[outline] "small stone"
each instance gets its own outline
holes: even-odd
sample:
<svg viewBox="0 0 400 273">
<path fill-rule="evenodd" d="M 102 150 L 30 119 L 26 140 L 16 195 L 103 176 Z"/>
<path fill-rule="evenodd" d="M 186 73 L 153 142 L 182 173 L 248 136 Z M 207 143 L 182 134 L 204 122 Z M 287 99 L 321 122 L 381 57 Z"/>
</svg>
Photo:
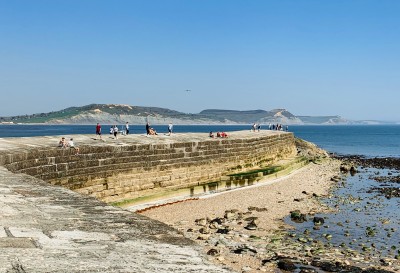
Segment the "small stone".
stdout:
<svg viewBox="0 0 400 273">
<path fill-rule="evenodd" d="M 230 228 L 221 228 L 223 229 L 219 229 L 215 232 L 217 233 L 222 234 L 228 234 L 230 230 L 228 229 Z"/>
<path fill-rule="evenodd" d="M 208 228 L 204 227 L 205 228 L 202 228 L 198 231 L 202 234 L 209 234 L 210 232 Z"/>
<path fill-rule="evenodd" d="M 197 240 L 205 240 L 205 241 L 209 239 L 211 237 L 208 235 L 201 235 L 197 237 Z"/>
<path fill-rule="evenodd" d="M 251 216 L 253 217 L 248 217 L 244 219 L 245 221 L 258 223 L 259 222 L 258 217 L 257 217 Z"/>
<path fill-rule="evenodd" d="M 214 256 L 220 255 L 219 254 L 219 250 L 212 248 L 214 249 L 210 249 L 207 253 L 207 255 Z"/>
<path fill-rule="evenodd" d="M 236 214 L 230 211 L 226 211 L 228 212 L 225 212 L 224 218 L 227 218 L 225 219 L 230 220 L 235 219 L 236 215 Z"/>
<path fill-rule="evenodd" d="M 297 223 L 301 223 L 307 221 L 306 215 L 301 213 L 299 210 L 295 210 L 290 212 L 291 213 L 290 217 L 291 215 L 291 220 Z"/>
<path fill-rule="evenodd" d="M 297 239 L 298 241 L 303 243 L 307 243 L 309 241 L 305 238 L 301 237 Z"/>
<path fill-rule="evenodd" d="M 257 230 L 257 225 L 253 222 L 255 221 L 251 222 L 245 227 L 245 229 L 250 230 Z"/>
<path fill-rule="evenodd" d="M 222 225 L 224 221 L 225 220 L 220 218 L 216 218 L 212 220 L 211 219 L 210 224 L 215 224 Z"/>
<path fill-rule="evenodd" d="M 283 259 L 278 262 L 278 268 L 284 270 L 288 271 L 292 271 L 296 269 L 296 268 L 295 264 L 291 261 L 287 259 Z"/>
<path fill-rule="evenodd" d="M 197 225 L 202 226 L 206 226 L 207 224 L 207 220 L 204 218 L 200 218 L 202 219 L 196 219 L 195 222 Z"/>
<path fill-rule="evenodd" d="M 320 217 L 314 217 L 313 220 L 314 225 L 319 226 L 324 224 L 325 223 L 324 218 Z"/>
<path fill-rule="evenodd" d="M 389 266 L 389 263 L 384 259 L 380 259 L 379 261 L 382 266 Z"/>
</svg>

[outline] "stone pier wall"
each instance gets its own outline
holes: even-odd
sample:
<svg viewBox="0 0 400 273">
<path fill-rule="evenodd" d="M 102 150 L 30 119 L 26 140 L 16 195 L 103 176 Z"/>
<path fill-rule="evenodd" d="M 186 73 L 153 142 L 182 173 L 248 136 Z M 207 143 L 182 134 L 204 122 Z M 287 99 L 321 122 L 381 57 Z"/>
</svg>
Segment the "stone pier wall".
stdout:
<svg viewBox="0 0 400 273">
<path fill-rule="evenodd" d="M 216 139 L 192 137 L 188 134 L 181 138 L 175 135 L 173 141 L 167 138 L 158 140 L 146 138 L 142 141 L 129 141 L 119 145 L 92 143 L 88 141 L 81 141 L 80 150 L 80 155 L 76 155 L 69 149 L 63 149 L 48 145 L 37 147 L 0 151 L 0 165 L 4 165 L 10 172 L 25 173 L 55 185 L 60 185 L 78 192 L 93 196 L 101 200 L 109 202 L 149 195 L 171 189 L 186 188 L 220 180 L 223 176 L 255 167 L 261 164 L 272 163 L 280 159 L 295 155 L 296 151 L 293 134 L 280 132 L 266 134 L 248 133 L 244 135 L 239 132 L 235 136 L 233 132 L 228 139 Z"/>
</svg>

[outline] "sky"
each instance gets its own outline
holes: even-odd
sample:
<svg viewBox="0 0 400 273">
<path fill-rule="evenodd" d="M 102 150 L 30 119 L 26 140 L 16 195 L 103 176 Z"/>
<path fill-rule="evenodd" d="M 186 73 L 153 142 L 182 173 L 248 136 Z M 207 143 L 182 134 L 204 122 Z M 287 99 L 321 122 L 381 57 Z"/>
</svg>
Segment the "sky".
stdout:
<svg viewBox="0 0 400 273">
<path fill-rule="evenodd" d="M 338 115 L 352 120 L 370 119 L 400 122 L 400 0 L 336 0 L 332 1 L 294 0 L 119 0 L 115 1 L 89 0 L 70 0 L 66 1 L 48 0 L 0 0 L 0 116 L 40 113 L 59 110 L 72 106 L 81 106 L 93 103 L 108 103 L 161 107 L 188 113 L 197 113 L 205 109 L 251 110 L 284 108 L 296 115 Z"/>
</svg>

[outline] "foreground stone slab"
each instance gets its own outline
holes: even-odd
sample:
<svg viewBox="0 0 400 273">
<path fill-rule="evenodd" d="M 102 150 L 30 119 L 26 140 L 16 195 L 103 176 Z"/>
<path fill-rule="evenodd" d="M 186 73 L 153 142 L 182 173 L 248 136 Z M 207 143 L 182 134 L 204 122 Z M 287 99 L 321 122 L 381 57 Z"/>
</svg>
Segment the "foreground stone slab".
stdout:
<svg viewBox="0 0 400 273">
<path fill-rule="evenodd" d="M 221 273 L 229 271 L 210 264 L 200 252 L 199 247 L 173 229 L 162 223 L 106 204 L 91 197 L 82 195 L 61 187 L 51 185 L 39 179 L 23 174 L 14 174 L 4 168 L 0 167 L 0 273 L 23 272 L 177 272 L 206 272 Z"/>
</svg>

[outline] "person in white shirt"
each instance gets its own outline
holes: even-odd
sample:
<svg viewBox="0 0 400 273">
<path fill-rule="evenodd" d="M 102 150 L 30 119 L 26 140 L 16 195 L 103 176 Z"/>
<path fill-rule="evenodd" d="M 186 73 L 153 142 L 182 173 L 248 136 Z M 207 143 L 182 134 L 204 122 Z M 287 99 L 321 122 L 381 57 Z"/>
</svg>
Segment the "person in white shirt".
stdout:
<svg viewBox="0 0 400 273">
<path fill-rule="evenodd" d="M 168 135 L 171 135 L 172 133 L 173 128 L 173 124 L 171 123 L 169 123 L 168 128 Z"/>
<path fill-rule="evenodd" d="M 68 145 L 67 146 L 74 149 L 76 153 L 75 153 L 76 155 L 79 154 L 79 147 L 76 147 L 73 141 L 73 138 L 72 138 L 68 141 Z"/>
<path fill-rule="evenodd" d="M 129 133 L 129 126 L 128 122 L 126 122 L 125 127 L 125 132 L 127 136 Z"/>
<path fill-rule="evenodd" d="M 118 139 L 118 127 L 115 125 L 114 124 L 113 132 L 115 139 Z"/>
</svg>

